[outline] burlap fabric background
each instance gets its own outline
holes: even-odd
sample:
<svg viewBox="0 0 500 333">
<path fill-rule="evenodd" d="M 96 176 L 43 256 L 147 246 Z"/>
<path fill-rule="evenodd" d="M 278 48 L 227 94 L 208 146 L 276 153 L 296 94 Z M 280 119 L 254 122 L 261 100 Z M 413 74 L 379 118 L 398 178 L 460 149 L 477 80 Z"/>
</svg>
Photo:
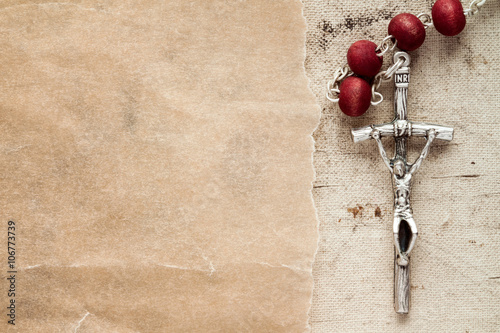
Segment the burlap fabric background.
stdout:
<svg viewBox="0 0 500 333">
<path fill-rule="evenodd" d="M 437 142 L 416 176 L 412 196 L 415 218 L 419 228 L 419 238 L 412 256 L 412 306 L 409 316 L 399 316 L 394 313 L 392 302 L 393 288 L 393 251 L 391 225 L 392 201 L 390 177 L 379 156 L 374 141 L 354 145 L 349 134 L 351 127 L 391 121 L 393 116 L 393 84 L 387 82 L 382 90 L 386 100 L 359 119 L 348 118 L 324 98 L 325 82 L 344 61 L 349 44 L 360 39 L 379 41 L 385 36 L 389 20 L 400 12 L 429 13 L 434 1 L 310 1 L 304 1 L 304 12 L 308 25 L 306 70 L 322 110 L 321 122 L 314 135 L 316 146 L 314 160 L 317 176 L 313 193 L 320 221 L 320 243 L 313 270 L 315 285 L 311 316 L 312 332 L 394 332 L 500 332 L 500 267 L 498 256 L 500 249 L 498 206 L 500 195 L 500 169 L 499 96 L 500 52 L 498 46 L 500 30 L 500 2 L 489 0 L 479 15 L 468 20 L 466 29 L 458 37 L 444 37 L 432 29 L 428 29 L 426 42 L 419 50 L 412 52 L 411 81 L 409 92 L 409 115 L 411 119 L 453 126 L 456 130 L 452 143 Z M 413 139 L 411 157 L 417 155 L 423 146 L 423 140 Z"/>
</svg>

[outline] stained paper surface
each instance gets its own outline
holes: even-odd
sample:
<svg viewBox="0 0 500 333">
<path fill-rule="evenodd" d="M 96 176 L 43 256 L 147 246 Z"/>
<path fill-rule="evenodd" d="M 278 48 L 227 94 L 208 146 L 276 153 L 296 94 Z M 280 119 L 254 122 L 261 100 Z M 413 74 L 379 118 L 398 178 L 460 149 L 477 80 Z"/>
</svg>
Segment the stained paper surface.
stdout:
<svg viewBox="0 0 500 333">
<path fill-rule="evenodd" d="M 7 247 L 7 221 L 16 222 L 16 326 L 7 325 L 7 254 L 2 251 L 1 314 L 0 330 L 27 332 L 307 332 L 313 280 L 311 270 L 317 243 L 317 222 L 311 192 L 314 175 L 312 164 L 313 142 L 311 135 L 318 122 L 320 113 L 304 72 L 306 26 L 300 1 L 88 1 L 3 1 L 0 7 L 0 121 L 1 131 L 0 148 L 2 249 Z"/>
</svg>

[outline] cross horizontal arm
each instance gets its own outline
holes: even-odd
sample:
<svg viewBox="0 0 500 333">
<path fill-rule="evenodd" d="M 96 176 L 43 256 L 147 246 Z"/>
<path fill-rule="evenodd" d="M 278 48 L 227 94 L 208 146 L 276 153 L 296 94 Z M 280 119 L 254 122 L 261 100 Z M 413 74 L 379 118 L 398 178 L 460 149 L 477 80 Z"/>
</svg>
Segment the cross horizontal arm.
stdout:
<svg viewBox="0 0 500 333">
<path fill-rule="evenodd" d="M 380 136 L 394 136 L 394 127 L 392 123 L 388 123 L 386 124 L 378 125 L 374 125 L 357 128 L 352 129 L 351 132 L 353 140 L 355 143 L 367 140 L 371 138 L 372 131 L 375 129 L 379 130 Z"/>
<path fill-rule="evenodd" d="M 421 137 L 426 136 L 428 130 L 433 129 L 436 131 L 436 138 L 441 140 L 450 141 L 453 139 L 453 128 L 444 126 L 424 123 L 408 122 L 411 126 L 410 135 L 415 136 Z M 353 140 L 355 143 L 367 140 L 371 138 L 371 134 L 374 129 L 378 130 L 381 136 L 395 136 L 395 128 L 394 123 L 386 123 L 388 124 L 374 125 L 357 128 L 352 129 L 351 132 Z M 402 136 L 409 136 L 407 134 Z"/>
<path fill-rule="evenodd" d="M 411 136 L 426 136 L 428 130 L 433 129 L 436 131 L 436 139 L 447 141 L 452 141 L 453 137 L 453 128 L 445 126 L 424 123 L 412 122 L 412 131 Z"/>
</svg>

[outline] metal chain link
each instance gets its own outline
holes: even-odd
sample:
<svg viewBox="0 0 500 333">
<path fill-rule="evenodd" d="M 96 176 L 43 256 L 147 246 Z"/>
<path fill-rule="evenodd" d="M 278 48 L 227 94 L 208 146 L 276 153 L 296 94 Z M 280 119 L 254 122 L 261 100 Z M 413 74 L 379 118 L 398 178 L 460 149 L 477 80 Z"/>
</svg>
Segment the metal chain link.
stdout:
<svg viewBox="0 0 500 333">
<path fill-rule="evenodd" d="M 470 4 L 468 9 L 464 10 L 464 14 L 469 17 L 475 15 L 479 13 L 479 11 L 481 8 L 486 2 L 486 0 L 473 0 Z"/>
<path fill-rule="evenodd" d="M 424 28 L 427 29 L 433 25 L 432 19 L 430 15 L 426 13 L 419 13 L 421 14 L 417 15 L 417 19 L 418 17 L 424 25 Z"/>
<path fill-rule="evenodd" d="M 371 87 L 372 94 L 371 101 L 371 105 L 378 105 L 384 100 L 383 95 L 377 91 L 379 89 L 382 82 L 390 81 L 397 70 L 402 67 L 405 59 L 400 57 L 397 61 L 386 70 L 380 71 L 373 79 Z M 333 78 L 328 81 L 327 87 L 326 98 L 335 103 L 339 101 L 338 96 L 340 92 L 339 87 L 339 83 L 345 78 L 354 74 L 346 63 L 345 65 L 336 70 Z M 393 52 L 397 46 L 397 41 L 393 39 L 393 35 L 387 35 L 376 48 L 377 56 L 381 57 L 388 52 Z M 480 10 L 487 0 L 472 0 L 468 7 L 470 8 L 464 10 L 464 16 L 469 17 L 478 14 Z M 421 13 L 417 17 L 421 20 L 424 25 L 425 29 L 433 26 L 432 18 L 429 14 Z"/>
<path fill-rule="evenodd" d="M 353 75 L 353 73 L 350 69 L 347 63 L 341 67 L 336 70 L 332 79 L 328 81 L 327 87 L 326 98 L 331 101 L 335 103 L 339 101 L 339 100 L 338 96 L 340 92 L 339 87 L 339 83 L 344 79 L 349 76 Z"/>
<path fill-rule="evenodd" d="M 391 51 L 391 52 L 395 49 L 397 45 L 397 41 L 393 40 L 394 37 L 391 35 L 387 35 L 382 41 L 376 48 L 377 56 L 382 57 L 386 52 Z"/>
</svg>

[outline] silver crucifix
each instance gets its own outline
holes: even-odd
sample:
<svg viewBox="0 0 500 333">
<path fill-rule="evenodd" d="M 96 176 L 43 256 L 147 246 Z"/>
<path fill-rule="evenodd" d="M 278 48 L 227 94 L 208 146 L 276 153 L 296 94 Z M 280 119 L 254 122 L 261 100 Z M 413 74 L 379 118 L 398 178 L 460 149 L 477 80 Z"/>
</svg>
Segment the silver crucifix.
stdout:
<svg viewBox="0 0 500 333">
<path fill-rule="evenodd" d="M 375 125 L 352 129 L 353 142 L 360 142 L 371 138 L 377 142 L 380 154 L 391 174 L 394 194 L 394 220 L 393 227 L 395 251 L 394 300 L 395 312 L 404 314 L 408 313 L 410 298 L 410 262 L 409 257 L 417 238 L 417 227 L 413 217 L 413 213 L 410 203 L 411 182 L 413 176 L 427 155 L 432 142 L 436 139 L 451 141 L 453 137 L 453 128 L 442 126 L 408 121 L 407 112 L 407 93 L 410 76 L 409 68 L 410 58 L 406 52 L 397 52 L 394 56 L 394 63 L 402 64 L 400 68 L 395 71 L 395 117 L 392 122 L 380 125 Z M 407 160 L 407 141 L 409 136 L 418 136 L 427 138 L 426 144 L 417 160 L 411 165 Z M 385 136 L 392 136 L 395 140 L 395 154 L 392 160 L 388 158 L 381 140 Z"/>
</svg>

